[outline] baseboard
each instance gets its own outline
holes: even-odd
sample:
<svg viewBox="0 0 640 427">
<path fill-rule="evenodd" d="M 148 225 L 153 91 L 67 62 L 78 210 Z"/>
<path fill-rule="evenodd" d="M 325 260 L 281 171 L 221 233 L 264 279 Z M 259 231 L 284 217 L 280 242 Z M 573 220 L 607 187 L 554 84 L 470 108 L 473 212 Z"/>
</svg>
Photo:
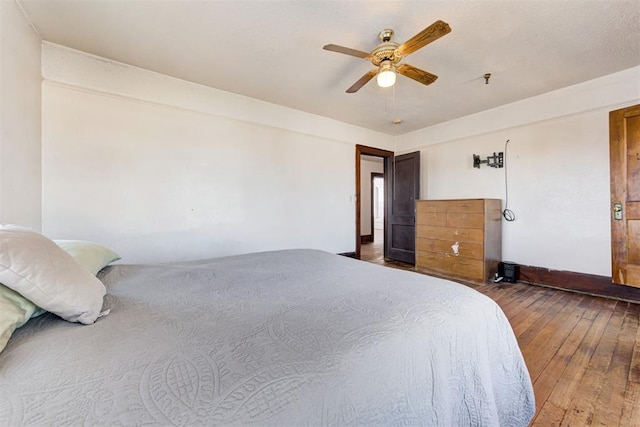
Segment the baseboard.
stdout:
<svg viewBox="0 0 640 427">
<path fill-rule="evenodd" d="M 361 235 L 361 243 L 372 243 L 374 240 L 373 234 L 369 234 L 371 235 Z"/>
<path fill-rule="evenodd" d="M 610 277 L 569 271 L 552 270 L 540 267 L 519 265 L 519 281 L 535 285 L 545 286 L 599 296 L 617 299 L 636 303 L 640 303 L 640 288 L 621 285 L 613 284 Z"/>
</svg>

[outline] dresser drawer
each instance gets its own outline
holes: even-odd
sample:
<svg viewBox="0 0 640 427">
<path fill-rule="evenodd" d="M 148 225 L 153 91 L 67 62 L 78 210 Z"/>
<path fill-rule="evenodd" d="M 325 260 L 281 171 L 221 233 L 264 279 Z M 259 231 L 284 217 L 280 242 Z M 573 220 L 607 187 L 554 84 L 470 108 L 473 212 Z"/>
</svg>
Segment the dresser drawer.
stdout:
<svg viewBox="0 0 640 427">
<path fill-rule="evenodd" d="M 417 238 L 423 238 L 443 240 L 455 242 L 455 241 L 473 243 L 483 244 L 484 238 L 484 233 L 482 229 L 464 228 L 458 228 L 442 227 L 426 225 L 417 225 L 416 230 L 416 234 Z"/>
<path fill-rule="evenodd" d="M 469 213 L 447 213 L 446 226 L 452 228 L 471 228 L 484 229 L 484 224 L 485 218 L 483 214 Z"/>
<path fill-rule="evenodd" d="M 436 212 L 447 212 L 447 207 L 448 201 L 422 201 L 418 200 L 416 203 L 416 210 L 417 214 L 423 213 Z"/>
<path fill-rule="evenodd" d="M 471 243 L 448 240 L 443 240 L 420 238 L 416 238 L 416 251 L 422 251 L 435 253 L 452 256 L 457 256 L 474 259 L 478 259 L 482 260 L 484 256 L 483 249 L 483 245 L 478 243 Z"/>
<path fill-rule="evenodd" d="M 446 208 L 447 212 L 460 213 L 473 213 L 484 214 L 484 200 L 480 199 L 476 200 L 456 200 L 446 201 Z"/>
<path fill-rule="evenodd" d="M 441 227 L 446 226 L 447 220 L 447 214 L 444 212 L 418 212 L 416 215 L 416 225 L 426 225 L 437 226 Z"/>
<path fill-rule="evenodd" d="M 440 254 L 420 251 L 416 253 L 417 268 L 424 271 L 449 276 L 453 276 L 478 282 L 484 282 L 484 263 L 482 260 L 451 256 Z"/>
</svg>

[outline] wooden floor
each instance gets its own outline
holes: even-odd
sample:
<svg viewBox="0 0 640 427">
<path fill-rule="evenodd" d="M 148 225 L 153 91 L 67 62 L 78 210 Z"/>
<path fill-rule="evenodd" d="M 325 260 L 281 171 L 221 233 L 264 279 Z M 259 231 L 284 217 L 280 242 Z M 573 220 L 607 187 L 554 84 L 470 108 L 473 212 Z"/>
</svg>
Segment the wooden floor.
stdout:
<svg viewBox="0 0 640 427">
<path fill-rule="evenodd" d="M 470 286 L 495 300 L 506 314 L 513 328 L 533 382 L 536 401 L 536 413 L 531 426 L 640 426 L 640 305 L 524 284 L 505 284 L 501 285 Z M 362 259 L 367 260 L 368 254 L 375 252 L 371 245 L 362 245 Z M 410 270 L 413 266 L 394 262 L 388 266 Z M 387 265 L 384 259 L 373 258 L 372 262 Z"/>
</svg>

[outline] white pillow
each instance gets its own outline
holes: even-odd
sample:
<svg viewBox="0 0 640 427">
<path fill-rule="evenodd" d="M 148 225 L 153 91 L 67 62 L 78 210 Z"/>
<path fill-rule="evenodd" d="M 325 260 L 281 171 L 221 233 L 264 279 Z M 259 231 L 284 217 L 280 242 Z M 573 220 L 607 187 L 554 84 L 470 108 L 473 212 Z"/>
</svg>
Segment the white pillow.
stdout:
<svg viewBox="0 0 640 427">
<path fill-rule="evenodd" d="M 103 303 L 103 298 L 106 292 L 104 285 L 91 273 L 51 240 L 36 232 L 23 227 L 4 225 L 0 227 L 0 282 L 17 292 L 44 310 L 52 312 L 69 321 L 91 324 L 99 317 Z"/>
<path fill-rule="evenodd" d="M 120 259 L 120 256 L 112 250 L 102 245 L 93 242 L 77 240 L 53 240 L 55 243 L 69 254 L 81 265 L 86 268 L 94 275 L 95 275 L 102 269 L 111 263 Z"/>
</svg>

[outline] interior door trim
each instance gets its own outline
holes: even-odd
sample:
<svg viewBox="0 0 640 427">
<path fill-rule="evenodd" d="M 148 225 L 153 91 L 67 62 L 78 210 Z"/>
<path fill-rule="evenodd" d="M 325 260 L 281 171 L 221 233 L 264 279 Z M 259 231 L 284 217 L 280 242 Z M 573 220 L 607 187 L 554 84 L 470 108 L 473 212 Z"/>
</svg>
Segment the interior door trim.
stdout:
<svg viewBox="0 0 640 427">
<path fill-rule="evenodd" d="M 374 185 L 375 178 L 382 178 L 384 182 L 384 173 L 372 172 L 371 175 L 371 186 L 370 190 L 371 195 L 370 196 L 371 204 L 370 208 L 371 214 L 370 212 L 371 233 L 373 241 L 375 241 L 375 237 L 374 214 L 374 194 L 375 190 Z M 385 201 L 384 196 L 386 192 L 383 184 L 383 204 Z M 386 216 L 386 212 L 384 212 L 382 216 Z"/>
<path fill-rule="evenodd" d="M 361 227 L 361 155 L 370 155 L 385 158 L 389 158 L 394 156 L 394 152 L 373 147 L 366 146 L 357 144 L 355 151 L 355 196 L 356 200 L 355 219 L 355 248 L 356 258 L 360 260 L 361 254 L 361 243 L 360 241 Z M 385 193 L 385 211 L 386 213 L 386 208 L 387 198 Z M 385 175 L 388 172 L 385 169 Z M 384 178 L 386 181 L 386 176 Z"/>
</svg>

